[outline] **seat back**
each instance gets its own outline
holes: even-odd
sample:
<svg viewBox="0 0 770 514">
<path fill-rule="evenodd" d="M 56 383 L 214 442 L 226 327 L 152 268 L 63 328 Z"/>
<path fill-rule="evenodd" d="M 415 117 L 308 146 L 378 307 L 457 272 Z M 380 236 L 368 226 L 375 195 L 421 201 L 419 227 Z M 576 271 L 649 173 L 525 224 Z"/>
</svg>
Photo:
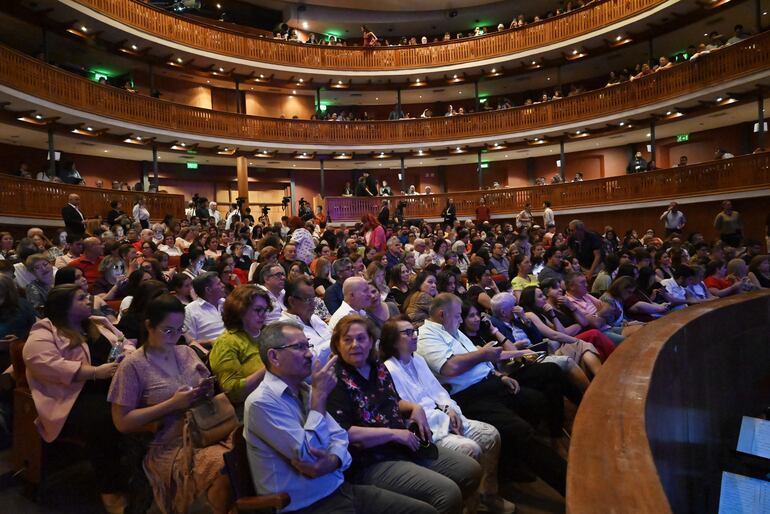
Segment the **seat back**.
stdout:
<svg viewBox="0 0 770 514">
<path fill-rule="evenodd" d="M 11 362 L 13 369 L 13 377 L 16 384 L 16 387 L 28 389 L 28 384 L 26 376 L 26 366 L 23 357 L 23 348 L 26 341 L 20 340 L 11 342 L 9 350 Z"/>
<path fill-rule="evenodd" d="M 176 268 L 178 272 L 179 271 L 180 261 L 180 256 L 169 256 L 168 263 L 168 267 L 171 268 Z"/>
<path fill-rule="evenodd" d="M 243 427 L 239 426 L 233 434 L 233 449 L 224 454 L 224 465 L 225 471 L 229 478 L 235 500 L 242 498 L 251 497 L 256 495 L 247 455 L 247 449 L 245 440 L 243 436 Z"/>
<path fill-rule="evenodd" d="M 120 314 L 120 307 L 122 300 L 107 300 L 106 302 L 109 307 L 116 313 Z"/>
</svg>

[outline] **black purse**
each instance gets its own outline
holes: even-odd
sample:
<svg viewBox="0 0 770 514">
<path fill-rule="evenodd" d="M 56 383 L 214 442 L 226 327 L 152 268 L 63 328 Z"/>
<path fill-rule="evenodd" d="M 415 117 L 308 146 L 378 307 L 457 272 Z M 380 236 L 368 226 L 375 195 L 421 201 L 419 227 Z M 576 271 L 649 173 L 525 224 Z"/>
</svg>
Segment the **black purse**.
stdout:
<svg viewBox="0 0 770 514">
<path fill-rule="evenodd" d="M 424 441 L 419 432 L 419 428 L 416 422 L 412 421 L 408 425 L 407 429 L 418 437 L 420 441 L 420 447 L 416 452 L 418 458 L 429 460 L 434 460 L 438 459 L 438 447 L 431 441 Z"/>
</svg>

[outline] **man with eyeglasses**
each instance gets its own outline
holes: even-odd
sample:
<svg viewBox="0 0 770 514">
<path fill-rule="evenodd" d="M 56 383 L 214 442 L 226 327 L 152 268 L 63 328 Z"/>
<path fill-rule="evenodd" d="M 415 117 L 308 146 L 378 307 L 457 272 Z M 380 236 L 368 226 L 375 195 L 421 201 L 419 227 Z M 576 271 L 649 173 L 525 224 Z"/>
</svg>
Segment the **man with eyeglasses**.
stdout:
<svg viewBox="0 0 770 514">
<path fill-rule="evenodd" d="M 313 360 L 312 348 L 300 327 L 289 322 L 279 321 L 264 328 L 258 339 L 261 358 L 266 368 L 264 380 L 245 400 L 244 434 L 247 445 L 247 454 L 256 491 L 261 495 L 287 492 L 291 503 L 280 512 L 296 512 L 304 514 L 341 514 L 436 513 L 427 504 L 372 486 L 353 485 L 345 481 L 344 473 L 352 463 L 347 434 L 327 411 L 327 399 L 337 383 L 334 366 L 337 356 L 332 357 L 324 366 Z M 306 384 L 309 376 L 312 385 Z"/>
<path fill-rule="evenodd" d="M 266 314 L 265 321 L 266 325 L 273 323 L 279 319 L 284 309 L 284 287 L 286 279 L 286 273 L 282 265 L 276 263 L 271 265 L 264 266 L 259 275 L 260 286 L 267 292 L 271 299 L 272 309 Z"/>
<path fill-rule="evenodd" d="M 188 343 L 200 349 L 205 353 L 209 351 L 213 343 L 225 330 L 221 312 L 224 304 L 224 286 L 216 272 L 204 272 L 193 279 L 192 286 L 198 298 L 185 307 L 185 314 L 184 327 Z"/>
<path fill-rule="evenodd" d="M 332 315 L 329 321 L 329 328 L 333 331 L 337 323 L 344 317 L 351 313 L 360 314 L 361 316 L 368 317 L 366 310 L 371 304 L 371 296 L 368 283 L 363 277 L 350 277 L 344 283 L 342 287 L 344 300 L 338 309 Z"/>
<path fill-rule="evenodd" d="M 286 283 L 284 300 L 286 308 L 278 321 L 292 323 L 301 327 L 307 339 L 313 346 L 313 352 L 316 360 L 320 361 L 323 366 L 329 358 L 330 350 L 330 343 L 332 332 L 319 316 L 314 314 L 315 306 L 315 293 L 312 280 L 302 275 Z"/>
<path fill-rule="evenodd" d="M 449 388 L 450 395 L 458 404 L 467 417 L 491 424 L 500 432 L 502 442 L 501 463 L 523 461 L 548 484 L 561 493 L 565 495 L 566 483 L 566 462 L 549 446 L 535 439 L 535 429 L 516 412 L 520 409 L 540 408 L 540 399 L 537 391 L 521 387 L 515 380 L 496 371 L 494 364 L 502 359 L 507 359 L 512 352 L 506 352 L 492 341 L 479 349 L 460 331 L 462 302 L 458 297 L 449 293 L 441 293 L 431 302 L 430 317 L 419 330 L 417 350 L 441 383 Z"/>
</svg>

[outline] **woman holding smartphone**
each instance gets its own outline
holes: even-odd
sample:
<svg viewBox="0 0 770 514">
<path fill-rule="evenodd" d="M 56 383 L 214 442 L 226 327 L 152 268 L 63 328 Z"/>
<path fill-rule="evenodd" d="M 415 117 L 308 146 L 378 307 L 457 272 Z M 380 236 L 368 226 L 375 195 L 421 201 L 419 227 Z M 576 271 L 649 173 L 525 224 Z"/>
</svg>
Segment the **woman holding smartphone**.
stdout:
<svg viewBox="0 0 770 514">
<path fill-rule="evenodd" d="M 184 306 L 172 295 L 164 294 L 149 302 L 141 338 L 142 348 L 124 359 L 114 377 L 107 399 L 112 403 L 112 419 L 118 430 L 125 433 L 154 429 L 155 435 L 144 460 L 144 468 L 152 486 L 156 502 L 163 514 L 187 512 L 194 499 L 204 494 L 213 513 L 226 514 L 229 497 L 229 482 L 226 475 L 222 475 L 223 455 L 233 447 L 229 439 L 204 448 L 193 448 L 182 441 L 185 412 L 195 401 L 208 393 L 212 383 L 209 372 L 190 347 L 176 344 L 183 332 L 184 318 Z"/>
</svg>

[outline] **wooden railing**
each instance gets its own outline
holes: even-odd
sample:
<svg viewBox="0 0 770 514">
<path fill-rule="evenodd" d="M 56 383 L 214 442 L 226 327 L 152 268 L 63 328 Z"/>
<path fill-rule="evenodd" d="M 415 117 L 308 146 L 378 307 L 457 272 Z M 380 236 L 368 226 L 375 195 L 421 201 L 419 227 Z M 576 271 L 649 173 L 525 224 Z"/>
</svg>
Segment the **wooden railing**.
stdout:
<svg viewBox="0 0 770 514">
<path fill-rule="evenodd" d="M 701 57 L 696 61 L 681 64 L 641 79 L 549 102 L 503 110 L 450 117 L 393 121 L 345 122 L 275 119 L 208 110 L 129 93 L 121 89 L 102 85 L 48 65 L 7 47 L 0 47 L 0 84 L 57 104 L 139 125 L 184 133 L 267 143 L 296 144 L 301 149 L 306 145 L 328 145 L 370 148 L 387 144 L 423 144 L 502 135 L 574 123 L 580 123 L 661 102 L 770 68 L 770 32 L 766 32 Z"/>
<path fill-rule="evenodd" d="M 75 0 L 76 2 L 118 22 L 147 34 L 200 50 L 262 63 L 301 67 L 311 70 L 320 69 L 345 71 L 410 69 L 454 65 L 504 56 L 581 36 L 654 8 L 668 0 L 605 0 L 581 9 L 520 28 L 492 33 L 484 36 L 416 46 L 367 48 L 308 45 L 263 38 L 174 15 L 136 0 Z"/>
<path fill-rule="evenodd" d="M 528 202 L 537 210 L 542 206 L 543 201 L 550 201 L 554 210 L 616 204 L 748 190 L 770 185 L 770 153 L 762 153 L 683 167 L 569 183 L 478 191 L 467 191 L 425 195 L 390 197 L 392 213 L 399 201 L 406 201 L 405 215 L 406 219 L 439 218 L 449 198 L 454 200 L 458 217 L 474 217 L 480 198 L 484 197 L 492 213 L 507 216 L 520 212 Z M 327 214 L 334 223 L 360 221 L 362 214 L 379 210 L 381 198 L 365 197 L 327 197 L 325 201 Z"/>
<path fill-rule="evenodd" d="M 580 405 L 574 425 L 569 456 L 566 502 L 568 514 L 603 513 L 626 514 L 713 513 L 718 511 L 722 470 L 740 472 L 735 450 L 742 415 L 755 416 L 764 412 L 770 392 L 770 373 L 767 366 L 770 353 L 770 292 L 766 289 L 690 307 L 650 323 L 623 342 L 603 366 Z"/>
<path fill-rule="evenodd" d="M 184 195 L 123 191 L 71 185 L 25 179 L 0 173 L 0 216 L 43 219 L 61 219 L 61 208 L 67 204 L 69 194 L 79 194 L 81 211 L 88 218 L 105 217 L 109 211 L 111 201 L 121 201 L 124 210 L 129 213 L 139 195 L 143 196 L 152 220 L 162 220 L 165 215 L 170 214 L 179 219 L 184 218 L 185 200 Z"/>
</svg>

